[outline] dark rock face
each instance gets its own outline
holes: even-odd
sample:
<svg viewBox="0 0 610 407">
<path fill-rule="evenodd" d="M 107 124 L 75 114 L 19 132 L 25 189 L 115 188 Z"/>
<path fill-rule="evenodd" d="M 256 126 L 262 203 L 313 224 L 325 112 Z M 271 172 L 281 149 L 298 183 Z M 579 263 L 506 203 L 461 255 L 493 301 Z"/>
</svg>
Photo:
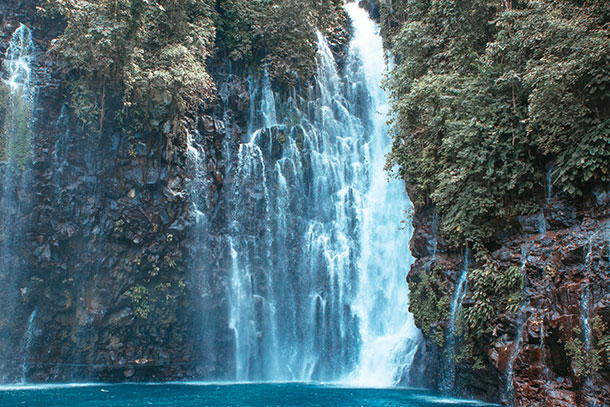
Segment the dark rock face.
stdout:
<svg viewBox="0 0 610 407">
<path fill-rule="evenodd" d="M 16 308 L 10 317 L 9 337 L 3 339 L 2 357 L 8 359 L 6 380 L 51 381 L 154 381 L 217 377 L 214 361 L 225 364 L 224 355 L 231 344 L 223 342 L 226 333 L 204 334 L 205 318 L 223 315 L 222 291 L 213 285 L 214 277 L 227 271 L 228 250 L 214 243 L 221 232 L 216 226 L 224 215 L 218 204 L 224 180 L 223 141 L 227 134 L 238 143 L 248 110 L 247 82 L 240 78 L 223 76 L 224 64 L 218 64 L 218 82 L 227 84 L 220 97 L 197 117 L 189 118 L 193 146 L 204 153 L 200 162 L 191 163 L 186 139 L 169 140 L 159 130 L 132 134 L 112 120 L 121 100 L 119 96 L 109 97 L 103 135 L 85 135 L 79 122 L 71 112 L 62 79 L 63 67 L 46 53 L 52 39 L 62 29 L 36 15 L 34 0 L 0 4 L 0 65 L 12 32 L 22 22 L 33 29 L 37 56 L 33 68 L 38 95 L 32 124 L 34 133 L 32 158 L 26 169 L 29 181 L 19 192 L 23 214 L 16 218 L 23 233 L 13 256 L 22 263 L 10 284 L 2 284 L 16 299 Z M 193 197 L 187 196 L 191 182 L 203 182 L 207 187 L 206 208 L 199 208 L 210 219 L 204 230 L 199 229 L 193 217 Z M 207 233 L 211 242 L 202 254 L 192 247 L 195 233 Z M 222 344 L 220 348 L 202 360 L 207 340 Z M 202 318 L 203 301 L 209 312 Z M 193 179 L 195 171 L 201 179 Z"/>
<path fill-rule="evenodd" d="M 186 118 L 188 137 L 169 139 L 160 128 L 135 133 L 127 123 L 118 124 L 113 118 L 121 106 L 121 96 L 107 92 L 102 134 L 85 135 L 82 125 L 71 110 L 66 75 L 72 75 L 49 50 L 52 39 L 63 31 L 63 23 L 36 13 L 37 0 L 10 0 L 0 4 L 0 64 L 13 31 L 22 23 L 32 29 L 35 44 L 34 79 L 38 94 L 34 109 L 32 155 L 27 167 L 28 185 L 19 191 L 22 214 L 17 217 L 21 229 L 19 245 L 12 251 L 21 271 L 10 275 L 13 281 L 0 287 L 15 298 L 15 311 L 9 316 L 0 308 L 0 362 L 11 368 L 2 381 L 158 381 L 190 378 L 223 380 L 233 370 L 234 334 L 228 328 L 227 279 L 231 263 L 231 253 L 227 243 L 227 184 L 231 182 L 229 165 L 236 155 L 250 115 L 250 98 L 246 67 L 231 68 L 222 42 L 208 65 L 217 87 L 216 98 L 195 114 Z M 345 51 L 344 37 L 331 44 L 338 55 Z"/>
<path fill-rule="evenodd" d="M 476 370 L 466 363 L 458 364 L 456 373 L 457 393 L 519 406 L 571 406 L 610 405 L 610 368 L 606 351 L 600 342 L 603 336 L 610 334 L 610 290 L 610 202 L 607 187 L 597 189 L 582 203 L 569 202 L 559 198 L 547 199 L 542 205 L 541 214 L 519 218 L 520 233 L 510 234 L 494 243 L 498 249 L 491 254 L 504 270 L 512 266 L 520 267 L 526 277 L 520 311 L 516 315 L 506 311 L 495 315 L 493 332 L 473 351 L 485 361 L 482 369 Z M 415 233 L 411 243 L 411 251 L 418 258 L 409 275 L 409 282 L 433 266 L 439 266 L 445 271 L 444 280 L 449 286 L 449 294 L 454 289 L 462 254 L 451 251 L 438 232 L 438 220 L 432 207 L 418 209 L 414 218 Z M 426 374 L 430 383 L 438 385 L 442 372 L 432 366 L 441 366 L 444 355 L 432 338 L 426 338 L 428 368 Z M 466 308 L 473 302 L 469 289 L 462 305 Z M 569 343 L 576 346 L 577 351 L 568 351 Z M 507 383 L 507 377 L 513 377 L 511 383 Z M 605 333 L 598 328 L 605 325 Z M 512 376 L 507 375 L 512 367 Z"/>
</svg>

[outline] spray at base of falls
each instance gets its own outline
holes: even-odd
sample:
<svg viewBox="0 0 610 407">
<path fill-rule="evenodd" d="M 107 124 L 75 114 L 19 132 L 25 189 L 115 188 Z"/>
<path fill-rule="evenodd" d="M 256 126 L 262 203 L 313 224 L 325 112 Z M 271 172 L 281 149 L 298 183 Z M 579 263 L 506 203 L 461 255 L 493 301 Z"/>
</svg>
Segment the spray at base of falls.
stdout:
<svg viewBox="0 0 610 407">
<path fill-rule="evenodd" d="M 463 300 L 466 293 L 466 288 L 468 280 L 468 274 L 470 250 L 466 248 L 464 256 L 462 272 L 455 289 L 453 298 L 450 309 L 450 314 L 445 349 L 445 368 L 439 388 L 444 392 L 453 392 L 455 384 L 455 352 L 457 344 L 456 329 L 457 318 L 461 309 Z"/>
<path fill-rule="evenodd" d="M 222 287 L 227 307 L 226 326 L 221 330 L 232 335 L 233 364 L 227 363 L 228 377 L 240 381 L 308 381 L 343 382 L 371 386 L 389 386 L 405 380 L 420 338 L 408 310 L 408 289 L 405 278 L 413 261 L 408 248 L 412 227 L 400 228 L 410 204 L 401 181 L 388 183 L 383 168 L 390 141 L 386 126 L 388 103 L 380 84 L 385 69 L 382 43 L 376 24 L 355 3 L 345 6 L 354 26 L 354 38 L 350 44 L 343 73 L 339 73 L 332 54 L 324 38 L 318 35 L 317 82 L 301 95 L 294 91 L 284 100 L 275 96 L 267 76 L 249 79 L 250 107 L 249 134 L 229 163 L 223 195 L 226 208 L 226 246 L 231 264 Z"/>
</svg>

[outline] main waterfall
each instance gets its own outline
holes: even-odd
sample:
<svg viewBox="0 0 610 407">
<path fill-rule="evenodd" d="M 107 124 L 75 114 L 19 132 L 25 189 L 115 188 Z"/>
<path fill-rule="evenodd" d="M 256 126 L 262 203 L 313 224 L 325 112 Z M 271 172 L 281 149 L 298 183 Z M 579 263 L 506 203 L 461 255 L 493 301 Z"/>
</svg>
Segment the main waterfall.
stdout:
<svg viewBox="0 0 610 407">
<path fill-rule="evenodd" d="M 388 182 L 384 169 L 384 154 L 389 151 L 390 139 L 387 130 L 388 100 L 381 86 L 385 57 L 378 28 L 365 11 L 353 3 L 345 7 L 353 24 L 353 36 L 341 73 L 323 36 L 318 34 L 317 70 L 316 83 L 302 93 L 294 91 L 287 97 L 275 95 L 267 75 L 250 79 L 250 112 L 248 136 L 228 159 L 224 191 L 225 246 L 228 253 L 228 269 L 222 277 L 205 274 L 205 260 L 196 267 L 204 273 L 202 294 L 205 308 L 216 310 L 214 315 L 204 311 L 204 331 L 201 341 L 215 371 L 226 371 L 221 377 L 239 381 L 315 381 L 348 383 L 366 386 L 387 386 L 408 381 L 408 372 L 420 337 L 408 311 L 408 289 L 405 279 L 413 259 L 408 248 L 412 227 L 403 221 L 411 204 L 400 182 Z M 195 174 L 191 189 L 195 209 L 205 207 L 205 185 Z M 205 239 L 207 219 L 196 209 L 199 232 Z M 190 143 L 191 164 L 197 168 L 201 155 Z M 231 354 L 219 370 L 218 365 L 224 354 Z M 206 249 L 196 248 L 197 253 L 205 256 Z"/>
</svg>

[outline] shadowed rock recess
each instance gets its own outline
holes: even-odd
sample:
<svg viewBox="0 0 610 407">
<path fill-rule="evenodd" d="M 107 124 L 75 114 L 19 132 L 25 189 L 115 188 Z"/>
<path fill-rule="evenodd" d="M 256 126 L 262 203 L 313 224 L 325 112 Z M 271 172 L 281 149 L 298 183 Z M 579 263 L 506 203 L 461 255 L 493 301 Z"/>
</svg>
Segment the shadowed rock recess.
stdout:
<svg viewBox="0 0 610 407">
<path fill-rule="evenodd" d="M 168 96 L 160 90 L 135 111 L 123 83 L 86 88 L 79 80 L 87 76 L 60 55 L 56 40 L 66 28 L 65 16 L 36 9 L 48 3 L 31 0 L 9 0 L 0 2 L 0 183 L 0 256 L 0 383 L 91 381 L 256 380 L 331 381 L 361 385 L 407 385 L 434 388 L 450 394 L 519 406 L 610 406 L 610 187 L 601 181 L 589 185 L 577 199 L 552 189 L 549 175 L 547 196 L 535 197 L 540 210 L 531 215 L 513 217 L 484 244 L 498 273 L 486 275 L 485 261 L 473 247 L 453 243 L 443 232 L 443 218 L 430 199 L 412 204 L 398 180 L 386 185 L 380 159 L 389 145 L 386 123 L 387 97 L 378 83 L 384 71 L 381 40 L 367 16 L 364 26 L 378 42 L 379 70 L 363 62 L 369 38 L 359 38 L 365 12 L 344 10 L 340 1 L 330 0 L 303 20 L 312 27 L 309 37 L 300 37 L 284 26 L 259 33 L 260 21 L 273 28 L 281 17 L 267 16 L 247 2 L 206 2 L 216 30 L 206 68 L 215 86 L 175 121 L 158 119 L 169 110 Z M 362 5 L 381 25 L 387 47 L 406 16 L 392 16 L 392 1 L 362 1 Z M 283 49 L 268 51 L 287 36 L 286 47 L 300 47 L 298 57 Z M 88 108 L 96 114 L 93 126 L 82 119 Z M 249 17 L 247 30 L 232 21 Z M 277 10 L 288 10 L 297 3 L 287 0 Z M 22 66 L 9 66 L 9 59 L 24 61 Z M 94 99 L 84 98 L 92 88 Z"/>
</svg>

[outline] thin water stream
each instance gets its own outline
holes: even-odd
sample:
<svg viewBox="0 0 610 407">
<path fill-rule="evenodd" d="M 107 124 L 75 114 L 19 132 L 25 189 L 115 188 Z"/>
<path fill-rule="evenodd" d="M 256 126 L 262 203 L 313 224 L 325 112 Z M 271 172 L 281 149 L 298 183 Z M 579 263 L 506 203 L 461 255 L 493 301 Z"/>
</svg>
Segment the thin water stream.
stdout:
<svg viewBox="0 0 610 407">
<path fill-rule="evenodd" d="M 1 74 L 0 95 L 4 100 L 0 101 L 4 108 L 4 117 L 0 117 L 0 251 L 0 295 L 2 299 L 0 310 L 0 320 L 6 321 L 0 329 L 0 382 L 18 381 L 21 374 L 20 363 L 20 352 L 14 352 L 18 342 L 16 333 L 22 328 L 21 321 L 15 320 L 15 311 L 19 298 L 18 282 L 23 268 L 23 259 L 20 255 L 20 250 L 23 243 L 24 233 L 23 220 L 26 210 L 24 202 L 28 192 L 28 167 L 31 150 L 31 128 L 35 97 L 31 64 L 34 57 L 34 49 L 31 30 L 24 25 L 20 25 L 13 34 L 6 52 Z"/>
</svg>

